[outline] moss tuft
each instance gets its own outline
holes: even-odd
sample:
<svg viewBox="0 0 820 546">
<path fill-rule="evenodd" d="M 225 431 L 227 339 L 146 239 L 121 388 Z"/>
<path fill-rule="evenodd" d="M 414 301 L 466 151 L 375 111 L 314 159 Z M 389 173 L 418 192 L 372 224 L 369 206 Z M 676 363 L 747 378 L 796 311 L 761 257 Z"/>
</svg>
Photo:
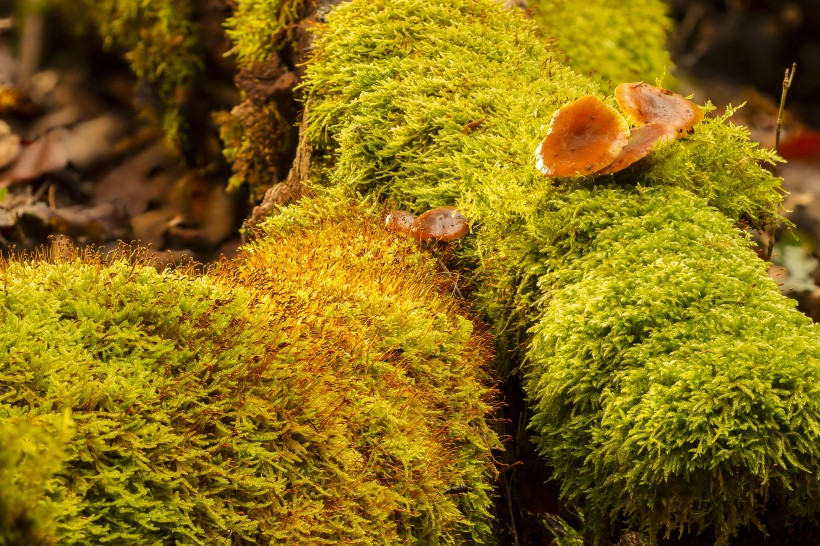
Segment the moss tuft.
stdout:
<svg viewBox="0 0 820 546">
<path fill-rule="evenodd" d="M 451 0 L 432 7 L 404 0 L 388 6 L 377 1 L 365 8 L 355 1 L 341 6 L 329 15 L 329 25 L 319 27 L 316 49 L 305 83 L 310 110 L 309 135 L 316 146 L 334 150 L 327 178 L 356 192 L 373 193 L 397 205 L 419 211 L 456 202 L 471 212 L 471 220 L 491 226 L 511 220 L 500 217 L 518 214 L 517 203 L 525 208 L 534 193 L 572 191 L 574 182 L 549 183 L 535 168 L 534 151 L 546 132 L 551 117 L 558 108 L 586 94 L 595 94 L 595 83 L 556 62 L 554 46 L 541 40 L 534 24 L 491 2 L 465 3 Z M 652 172 L 675 173 L 663 182 L 694 191 L 735 219 L 745 217 L 758 224 L 773 221 L 783 198 L 778 179 L 761 168 L 759 160 L 772 161 L 774 156 L 753 146 L 739 129 L 720 118 L 701 125 L 695 135 L 671 146 L 649 172 L 631 168 L 618 176 L 630 183 L 658 183 Z M 414 25 L 416 18 L 427 19 L 437 25 Z M 734 183 L 724 184 L 729 177 L 719 172 L 728 167 Z M 407 21 L 405 11 L 419 14 Z"/>
<path fill-rule="evenodd" d="M 702 530 L 708 526 L 722 544 L 738 526 L 758 522 L 761 506 L 788 503 L 791 517 L 811 515 L 820 508 L 820 484 L 815 475 L 820 455 L 816 447 L 820 431 L 820 330 L 780 293 L 748 243 L 724 216 L 687 192 L 660 187 L 631 189 L 597 186 L 542 205 L 554 226 L 532 234 L 540 251 L 529 262 L 562 265 L 545 270 L 533 283 L 544 289 L 527 356 L 525 391 L 532 402 L 538 449 L 555 465 L 566 497 L 584 503 L 589 523 L 602 523 L 612 511 L 624 515 L 631 527 L 648 526 L 653 536 L 664 526 L 667 531 Z"/>
<path fill-rule="evenodd" d="M 60 459 L 56 453 L 26 458 L 0 449 L 0 484 L 6 485 L 10 471 L 16 488 L 0 488 L 0 507 L 21 504 L 39 527 L 35 531 L 62 544 L 301 544 L 480 543 L 488 536 L 489 484 L 493 474 L 489 451 L 499 443 L 484 419 L 492 403 L 485 368 L 488 355 L 486 342 L 448 296 L 438 291 L 434 264 L 404 242 L 389 237 L 353 211 L 312 227 L 278 232 L 278 239 L 250 248 L 244 258 L 203 276 L 184 270 L 161 273 L 134 260 L 76 257 L 59 263 L 36 260 L 2 262 L 0 304 L 0 434 L 4 438 L 26 438 L 25 420 L 51 423 L 69 413 L 74 424 Z M 33 461 L 42 462 L 43 477 L 25 478 Z M 471 490 L 461 495 L 446 495 L 447 488 L 465 483 Z"/>
<path fill-rule="evenodd" d="M 226 33 L 235 45 L 232 50 L 241 66 L 246 67 L 271 60 L 279 49 L 286 46 L 293 38 L 291 34 L 295 26 L 303 15 L 308 2 L 304 0 L 242 0 L 226 22 Z"/>
<path fill-rule="evenodd" d="M 0 544 L 42 546 L 56 543 L 56 519 L 71 516 L 72 503 L 58 505 L 47 500 L 47 494 L 53 492 L 59 481 L 55 474 L 62 469 L 65 456 L 64 448 L 72 433 L 72 422 L 67 411 L 61 415 L 55 412 L 47 416 L 0 416 L 0 523 Z"/>
<path fill-rule="evenodd" d="M 135 97 L 146 115 L 157 116 L 170 142 L 180 144 L 183 120 L 179 110 L 196 76 L 203 68 L 200 39 L 194 18 L 196 6 L 192 0 L 82 0 L 75 2 L 62 2 L 55 0 L 46 0 L 47 4 L 62 13 L 66 19 L 79 27 L 92 26 L 102 38 L 105 47 L 122 53 L 139 81 Z"/>
<path fill-rule="evenodd" d="M 655 0 L 626 0 L 616 3 L 605 0 L 587 0 L 580 2 L 569 0 L 532 0 L 530 4 L 535 13 L 535 19 L 545 30 L 548 35 L 557 38 L 557 46 L 565 55 L 565 62 L 576 72 L 587 75 L 597 82 L 603 92 L 611 92 L 617 84 L 624 82 L 643 81 L 653 83 L 667 75 L 672 69 L 672 62 L 666 47 L 668 37 L 672 24 L 668 16 L 668 7 L 664 2 Z"/>
<path fill-rule="evenodd" d="M 646 162 L 612 176 L 549 180 L 537 173 L 533 153 L 557 108 L 595 90 L 598 84 L 560 65 L 554 44 L 542 41 L 534 24 L 490 1 L 354 0 L 337 8 L 318 31 L 316 53 L 306 75 L 310 137 L 320 153 L 315 171 L 338 192 L 361 193 L 418 212 L 433 206 L 457 205 L 472 222 L 472 235 L 460 240 L 455 251 L 469 271 L 478 305 L 494 323 L 502 374 L 521 364 L 541 453 L 563 483 L 566 496 L 582 505 L 595 541 L 604 542 L 608 524 L 620 522 L 652 534 L 707 529 L 721 545 L 743 524 L 760 524 L 763 516 L 798 517 L 816 512 L 820 498 L 818 483 L 820 400 L 818 389 L 820 333 L 783 298 L 750 248 L 748 237 L 736 227 L 742 219 L 760 227 L 776 220 L 782 199 L 781 182 L 762 166 L 776 157 L 750 143 L 744 132 L 723 117 L 706 120 L 688 137 L 662 148 Z"/>
<path fill-rule="evenodd" d="M 706 199 L 732 219 L 742 219 L 759 230 L 778 223 L 784 192 L 780 179 L 771 175 L 772 167 L 783 160 L 773 151 L 762 147 L 758 143 L 751 141 L 748 128 L 730 123 L 735 109 L 729 108 L 722 116 L 706 117 L 685 140 L 677 141 L 656 151 L 637 173 L 640 183 L 652 186 L 657 185 L 674 186 L 686 189 Z M 706 111 L 712 111 L 711 105 L 707 104 Z"/>
<path fill-rule="evenodd" d="M 477 332 L 455 300 L 445 294 L 454 290 L 448 278 L 438 271 L 435 258 L 419 252 L 415 244 L 378 226 L 374 211 L 330 195 L 304 199 L 266 222 L 266 235 L 250 246 L 235 273 L 240 284 L 250 285 L 272 300 L 283 322 L 303 323 L 303 317 L 322 316 L 311 326 L 324 350 L 345 354 L 347 359 L 332 368 L 325 384 L 311 390 L 317 405 L 333 405 L 335 426 L 347 426 L 358 442 L 345 448 L 361 455 L 352 458 L 350 471 L 374 493 L 348 509 L 360 516 L 363 529 L 379 543 L 482 544 L 490 540 L 492 480 L 495 473 L 489 450 L 501 447 L 487 420 L 494 391 L 489 389 L 487 335 Z M 344 524 L 325 535 L 336 544 L 348 536 Z M 448 488 L 465 484 L 470 490 L 458 495 L 444 494 Z M 333 488 L 338 476 L 328 476 L 327 490 Z M 382 484 L 401 483 L 388 492 Z"/>
</svg>

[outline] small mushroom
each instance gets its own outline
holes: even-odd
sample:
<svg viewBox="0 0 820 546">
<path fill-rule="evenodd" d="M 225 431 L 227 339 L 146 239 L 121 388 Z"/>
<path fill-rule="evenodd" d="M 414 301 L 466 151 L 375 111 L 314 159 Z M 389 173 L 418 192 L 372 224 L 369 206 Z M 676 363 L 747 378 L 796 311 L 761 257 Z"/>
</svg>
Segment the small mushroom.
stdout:
<svg viewBox="0 0 820 546">
<path fill-rule="evenodd" d="M 409 235 L 411 232 L 411 228 L 415 218 L 413 214 L 409 212 L 401 210 L 394 210 L 388 214 L 385 220 L 385 227 L 390 231 Z"/>
<path fill-rule="evenodd" d="M 614 94 L 619 105 L 634 124 L 638 126 L 654 123 L 669 123 L 677 128 L 677 138 L 682 138 L 692 127 L 703 119 L 703 114 L 700 108 L 693 102 L 680 95 L 664 89 L 641 82 L 634 83 L 623 83 L 617 86 Z"/>
<path fill-rule="evenodd" d="M 420 241 L 424 241 L 434 239 L 445 242 L 448 242 L 458 238 L 468 233 L 469 229 L 467 218 L 454 207 L 440 207 L 428 211 L 420 215 L 412 224 L 411 233 L 413 237 Z"/>
<path fill-rule="evenodd" d="M 602 175 L 615 173 L 622 170 L 645 157 L 661 142 L 675 140 L 679 130 L 672 124 L 658 122 L 640 126 L 632 129 L 628 143 L 619 156 L 609 165 L 596 173 Z"/>
<path fill-rule="evenodd" d="M 621 152 L 627 144 L 629 136 L 629 126 L 621 115 L 613 108 L 607 105 L 595 96 L 584 96 L 558 110 L 552 118 L 545 138 L 536 150 L 536 166 L 545 175 L 551 177 L 564 177 L 581 176 L 591 174 L 609 165 Z"/>
</svg>

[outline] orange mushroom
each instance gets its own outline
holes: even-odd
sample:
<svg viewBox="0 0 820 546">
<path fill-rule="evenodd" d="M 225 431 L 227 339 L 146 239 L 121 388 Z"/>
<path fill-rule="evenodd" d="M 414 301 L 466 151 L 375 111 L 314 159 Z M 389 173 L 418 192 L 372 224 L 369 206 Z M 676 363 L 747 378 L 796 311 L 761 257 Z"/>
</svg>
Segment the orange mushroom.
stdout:
<svg viewBox="0 0 820 546">
<path fill-rule="evenodd" d="M 415 218 L 413 214 L 409 212 L 401 210 L 394 210 L 388 214 L 385 220 L 385 227 L 390 231 L 409 235 L 411 232 L 411 228 Z"/>
<path fill-rule="evenodd" d="M 564 177 L 581 176 L 591 174 L 609 165 L 621 152 L 627 144 L 629 136 L 629 126 L 618 112 L 594 96 L 585 96 L 557 110 L 552 118 L 545 138 L 536 150 L 536 167 L 545 175 L 551 177 Z"/>
<path fill-rule="evenodd" d="M 645 157 L 661 142 L 675 140 L 679 130 L 673 124 L 657 122 L 633 128 L 630 135 L 628 144 L 613 162 L 596 173 L 601 175 L 614 173 L 622 170 Z"/>
<path fill-rule="evenodd" d="M 703 119 L 703 114 L 700 108 L 693 102 L 680 95 L 664 89 L 641 82 L 634 83 L 622 83 L 615 88 L 615 97 L 619 105 L 634 124 L 639 126 L 657 122 L 670 124 L 676 127 L 677 133 L 677 138 L 682 138 L 692 127 Z"/>
<path fill-rule="evenodd" d="M 449 242 L 466 234 L 469 232 L 469 227 L 465 216 L 453 207 L 440 207 L 428 211 L 420 215 L 413 223 L 411 229 L 411 233 L 413 237 L 420 241 L 425 241 L 430 239 L 434 239 L 445 242 Z"/>
</svg>

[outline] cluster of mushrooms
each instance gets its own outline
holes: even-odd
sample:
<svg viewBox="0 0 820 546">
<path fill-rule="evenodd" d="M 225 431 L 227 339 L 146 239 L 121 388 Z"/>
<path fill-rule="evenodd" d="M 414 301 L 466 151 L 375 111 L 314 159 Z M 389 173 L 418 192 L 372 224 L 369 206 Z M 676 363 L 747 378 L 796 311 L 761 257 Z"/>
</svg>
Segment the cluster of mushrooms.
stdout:
<svg viewBox="0 0 820 546">
<path fill-rule="evenodd" d="M 701 109 L 691 101 L 673 92 L 641 82 L 619 84 L 615 90 L 615 99 L 634 126 L 631 130 L 628 123 L 617 111 L 594 96 L 585 96 L 559 109 L 552 118 L 545 138 L 536 150 L 536 166 L 547 177 L 568 177 L 611 174 L 622 170 L 648 155 L 658 143 L 684 137 L 704 117 Z"/>
<path fill-rule="evenodd" d="M 616 101 L 634 126 L 631 130 L 629 124 L 617 111 L 594 96 L 585 96 L 559 109 L 552 118 L 545 138 L 536 150 L 536 166 L 545 175 L 551 177 L 568 177 L 611 174 L 622 170 L 648 155 L 658 143 L 684 137 L 703 117 L 702 109 L 684 97 L 667 90 L 641 82 L 619 84 L 615 90 Z M 394 210 L 387 215 L 385 225 L 388 230 L 412 237 L 420 242 L 431 240 L 450 242 L 470 232 L 467 218 L 454 207 L 446 206 L 430 210 L 416 217 L 408 211 Z"/>
<path fill-rule="evenodd" d="M 401 210 L 392 211 L 387 215 L 385 223 L 387 229 L 391 231 L 412 237 L 420 242 L 432 240 L 448 242 L 463 236 L 469 232 L 469 226 L 466 217 L 454 207 L 446 206 L 432 209 L 416 217 L 409 212 Z"/>
</svg>

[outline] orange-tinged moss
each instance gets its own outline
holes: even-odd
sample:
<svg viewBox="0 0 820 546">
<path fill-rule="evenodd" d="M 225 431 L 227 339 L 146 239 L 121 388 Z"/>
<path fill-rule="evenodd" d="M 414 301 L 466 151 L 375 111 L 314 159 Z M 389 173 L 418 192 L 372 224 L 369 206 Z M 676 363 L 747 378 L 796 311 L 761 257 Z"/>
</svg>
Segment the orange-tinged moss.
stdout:
<svg viewBox="0 0 820 546">
<path fill-rule="evenodd" d="M 432 541 L 441 544 L 483 543 L 489 536 L 489 493 L 494 472 L 489 451 L 499 443 L 485 420 L 494 402 L 486 367 L 490 344 L 446 290 L 445 279 L 411 241 L 382 229 L 376 218 L 338 208 L 314 222 L 285 228 L 248 248 L 240 258 L 203 272 L 191 267 L 160 273 L 137 256 L 106 258 L 68 250 L 51 260 L 43 256 L 0 262 L 0 437 L 13 436 L 22 415 L 50 420 L 69 414 L 75 425 L 56 473 L 42 496 L 46 510 L 26 510 L 32 526 L 62 544 L 128 543 L 133 544 L 376 544 Z M 38 494 L 39 482 L 0 491 L 0 507 Z M 465 485 L 468 490 L 458 495 L 446 495 L 448 488 Z"/>
</svg>

